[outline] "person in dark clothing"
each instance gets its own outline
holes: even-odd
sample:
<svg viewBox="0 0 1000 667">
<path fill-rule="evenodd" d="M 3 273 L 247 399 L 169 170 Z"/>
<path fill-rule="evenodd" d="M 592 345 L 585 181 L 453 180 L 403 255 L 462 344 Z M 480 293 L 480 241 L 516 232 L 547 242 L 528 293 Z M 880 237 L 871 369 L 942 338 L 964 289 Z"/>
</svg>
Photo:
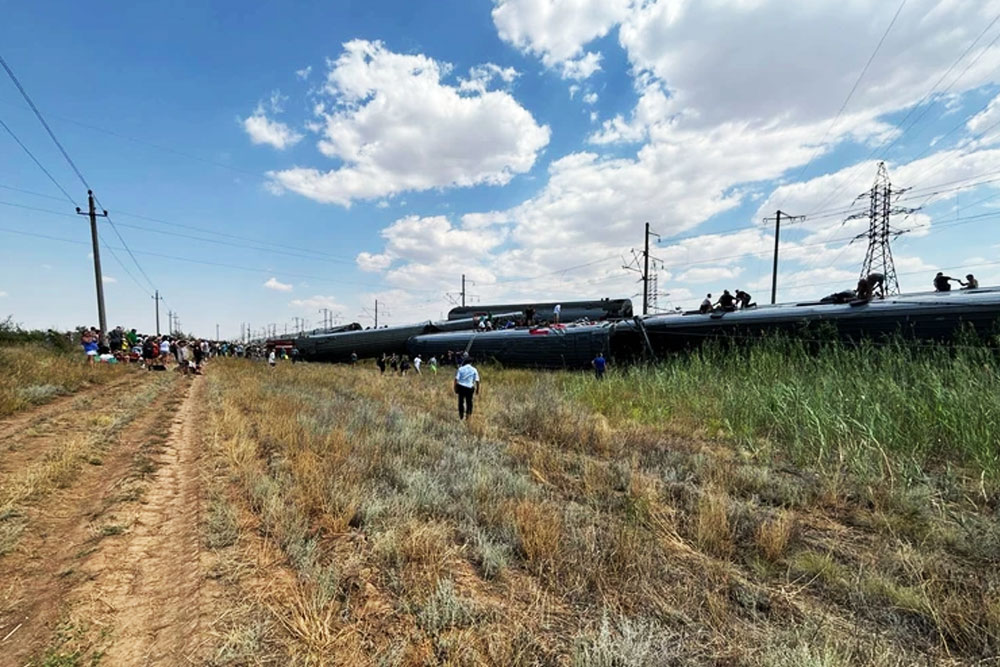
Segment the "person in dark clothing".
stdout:
<svg viewBox="0 0 1000 667">
<path fill-rule="evenodd" d="M 377 358 L 376 362 L 378 369 L 379 367 L 380 374 L 384 374 L 386 367 L 386 356 L 384 353 L 379 357 Z"/>
<path fill-rule="evenodd" d="M 399 360 L 396 354 L 394 354 L 390 357 L 389 364 L 391 369 L 393 373 L 397 372 L 399 365 Z"/>
<path fill-rule="evenodd" d="M 525 317 L 525 321 L 527 326 L 531 326 L 534 322 L 536 311 L 534 307 L 530 306 L 524 310 Z"/>
<path fill-rule="evenodd" d="M 750 294 L 742 290 L 736 289 L 735 297 L 738 303 L 738 306 L 741 310 L 757 306 L 756 304 L 751 302 L 752 298 Z"/>
<path fill-rule="evenodd" d="M 723 312 L 731 312 L 736 310 L 735 299 L 731 293 L 727 290 L 724 290 L 717 303 Z"/>
<path fill-rule="evenodd" d="M 409 358 L 407 355 L 404 355 L 401 360 L 400 365 L 400 375 L 404 377 L 411 366 Z"/>
<path fill-rule="evenodd" d="M 951 282 L 961 282 L 956 279 L 949 276 L 945 276 L 942 272 L 938 272 L 933 281 L 935 291 L 942 292 L 951 291 Z"/>
<path fill-rule="evenodd" d="M 150 336 L 145 339 L 142 346 L 142 357 L 147 369 L 151 368 L 153 361 L 157 358 L 159 350 L 156 341 Z"/>
<path fill-rule="evenodd" d="M 592 366 L 595 372 L 595 376 L 597 380 L 602 380 L 606 370 L 606 360 L 603 355 L 603 353 L 598 353 L 594 360 L 592 360 Z"/>
<path fill-rule="evenodd" d="M 856 292 L 857 299 L 866 301 L 871 299 L 873 294 L 872 291 L 872 287 L 867 278 L 860 278 L 857 285 Z"/>
<path fill-rule="evenodd" d="M 300 360 L 300 353 L 297 348 L 293 347 L 290 353 L 291 360 L 293 365 Z"/>
<path fill-rule="evenodd" d="M 871 295 L 881 298 L 885 298 L 885 275 L 877 272 L 873 272 L 868 274 L 865 280 L 867 281 Z"/>
</svg>

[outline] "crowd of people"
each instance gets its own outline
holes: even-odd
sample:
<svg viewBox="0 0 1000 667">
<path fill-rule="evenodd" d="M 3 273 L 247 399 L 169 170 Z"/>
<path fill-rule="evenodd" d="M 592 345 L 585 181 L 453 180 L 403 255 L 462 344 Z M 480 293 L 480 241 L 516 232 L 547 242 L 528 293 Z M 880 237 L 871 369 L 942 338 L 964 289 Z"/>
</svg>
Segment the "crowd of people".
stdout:
<svg viewBox="0 0 1000 667">
<path fill-rule="evenodd" d="M 179 335 L 139 334 L 135 328 L 127 330 L 119 325 L 107 334 L 103 341 L 100 332 L 96 327 L 80 329 L 80 342 L 84 353 L 90 363 L 136 363 L 149 370 L 166 370 L 169 365 L 184 373 L 200 373 L 203 365 L 210 358 L 220 356 L 254 358 L 264 358 L 265 349 L 257 345 L 246 345 L 224 341 L 215 341 Z"/>
</svg>

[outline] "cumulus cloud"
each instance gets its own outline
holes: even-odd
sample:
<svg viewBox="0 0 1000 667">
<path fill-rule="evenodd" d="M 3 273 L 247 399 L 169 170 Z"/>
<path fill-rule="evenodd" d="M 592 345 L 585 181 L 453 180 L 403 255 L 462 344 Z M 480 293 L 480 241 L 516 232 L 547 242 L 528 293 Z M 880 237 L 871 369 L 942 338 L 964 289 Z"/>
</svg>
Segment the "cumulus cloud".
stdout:
<svg viewBox="0 0 1000 667">
<path fill-rule="evenodd" d="M 293 290 L 293 285 L 280 282 L 274 277 L 270 277 L 263 285 L 265 288 L 277 291 L 287 292 Z"/>
<path fill-rule="evenodd" d="M 894 7 L 868 0 L 853 3 L 815 2 L 792 8 L 779 0 L 716 0 L 700 3 L 665 0 L 494 0 L 493 20 L 501 38 L 561 74 L 596 52 L 591 43 L 615 30 L 629 64 L 637 100 L 633 109 L 603 122 L 589 138 L 589 147 L 554 157 L 538 190 L 505 211 L 467 212 L 460 227 L 448 222 L 447 228 L 461 232 L 502 230 L 502 240 L 449 265 L 385 246 L 381 251 L 359 255 L 358 263 L 403 289 L 453 280 L 457 265 L 476 275 L 485 298 L 531 298 L 539 293 L 590 296 L 607 289 L 612 295 L 636 294 L 635 278 L 620 270 L 620 255 L 642 242 L 642 224 L 648 219 L 664 237 L 690 233 L 721 214 L 732 213 L 752 200 L 758 211 L 738 217 L 750 228 L 738 234 L 713 235 L 664 245 L 656 251 L 677 274 L 666 289 L 675 294 L 691 293 L 685 283 L 703 285 L 736 277 L 758 287 L 769 287 L 769 278 L 751 283 L 752 260 L 766 265 L 773 242 L 770 229 L 758 223 L 778 207 L 793 213 L 844 209 L 873 183 L 876 161 L 866 161 L 799 183 L 772 184 L 845 142 L 878 147 L 901 135 L 898 118 L 922 98 L 1000 9 L 998 1 L 956 3 L 945 0 L 910 0 L 843 114 L 832 120 L 891 17 Z M 802 299 L 854 284 L 864 252 L 863 243 L 846 246 L 843 239 L 865 229 L 865 219 L 844 223 L 832 214 L 782 230 L 780 292 Z M 999 138 L 986 133 L 979 144 L 962 143 L 909 163 L 890 164 L 894 184 L 920 188 L 994 171 L 998 155 L 986 149 Z M 1000 46 L 982 43 L 962 68 L 953 70 L 940 88 L 954 101 L 983 84 L 995 81 L 1000 59 Z M 1000 119 L 997 101 L 961 130 L 980 134 Z M 930 215 L 918 212 L 906 222 L 920 234 L 933 233 Z M 918 145 L 926 122 L 907 132 L 907 145 Z M 901 261 L 920 269 L 920 258 L 900 254 Z M 592 262 L 584 270 L 559 272 L 557 268 Z M 585 83 L 572 83 L 571 97 L 588 89 Z M 942 193 L 930 201 L 944 201 L 955 194 Z M 746 41 L 749 31 L 765 38 Z M 795 95 L 768 94 L 794 89 Z"/>
<path fill-rule="evenodd" d="M 259 105 L 253 114 L 242 120 L 243 128 L 254 144 L 267 144 L 279 150 L 283 150 L 298 143 L 303 138 L 302 134 L 295 131 L 284 123 L 268 118 L 263 107 Z"/>
<path fill-rule="evenodd" d="M 597 71 L 601 69 L 600 63 L 603 55 L 598 52 L 588 52 L 579 58 L 562 62 L 560 65 L 562 77 L 566 79 L 581 80 L 588 78 Z"/>
<path fill-rule="evenodd" d="M 532 168 L 540 150 L 548 144 L 550 132 L 506 91 L 486 90 L 486 80 L 498 77 L 505 82 L 517 75 L 512 70 L 488 65 L 466 81 L 465 88 L 445 82 L 451 66 L 423 55 L 396 54 L 386 49 L 380 42 L 357 40 L 346 43 L 342 55 L 330 65 L 323 93 L 329 101 L 316 107 L 322 137 L 318 145 L 322 154 L 341 164 L 335 169 L 299 168 L 270 172 L 271 179 L 282 187 L 318 201 L 349 206 L 354 200 L 379 198 L 404 191 L 485 184 L 502 185 Z"/>
<path fill-rule="evenodd" d="M 495 0 L 492 17 L 501 39 L 528 53 L 538 56 L 546 66 L 552 67 L 578 58 L 586 44 L 608 33 L 611 28 L 627 16 L 633 5 L 633 0 Z"/>
<path fill-rule="evenodd" d="M 504 68 L 492 63 L 481 65 L 470 68 L 468 78 L 459 80 L 459 89 L 463 91 L 469 91 L 483 93 L 488 89 L 495 77 L 507 85 L 511 83 L 521 74 L 512 67 Z"/>
</svg>

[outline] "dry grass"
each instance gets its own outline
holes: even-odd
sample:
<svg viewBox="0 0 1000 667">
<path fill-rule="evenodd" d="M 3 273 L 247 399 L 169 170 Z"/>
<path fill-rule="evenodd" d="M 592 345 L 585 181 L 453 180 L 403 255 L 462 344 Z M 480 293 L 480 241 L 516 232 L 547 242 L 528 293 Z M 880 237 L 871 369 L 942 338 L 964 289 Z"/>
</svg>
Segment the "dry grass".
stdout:
<svg viewBox="0 0 1000 667">
<path fill-rule="evenodd" d="M 0 346 L 0 377 L 4 378 L 0 386 L 0 418 L 96 384 L 102 384 L 120 377 L 131 370 L 123 365 L 89 364 L 82 354 L 72 355 L 55 351 L 43 345 L 19 345 L 10 347 Z"/>
<path fill-rule="evenodd" d="M 847 471 L 834 477 L 680 433 L 675 425 L 649 423 L 617 410 L 602 416 L 565 393 L 579 378 L 486 369 L 484 389 L 471 425 L 458 422 L 448 378 L 379 376 L 373 368 L 306 365 L 277 367 L 222 361 L 209 370 L 216 491 L 206 522 L 206 543 L 233 561 L 223 578 L 258 610 L 227 631 L 227 655 L 245 655 L 244 640 L 292 665 L 332 660 L 341 664 L 749 665 L 966 664 L 1000 651 L 1000 583 L 995 566 L 1000 530 L 991 499 L 982 497 L 977 478 L 959 465 L 927 474 L 921 484 L 878 486 Z"/>
</svg>

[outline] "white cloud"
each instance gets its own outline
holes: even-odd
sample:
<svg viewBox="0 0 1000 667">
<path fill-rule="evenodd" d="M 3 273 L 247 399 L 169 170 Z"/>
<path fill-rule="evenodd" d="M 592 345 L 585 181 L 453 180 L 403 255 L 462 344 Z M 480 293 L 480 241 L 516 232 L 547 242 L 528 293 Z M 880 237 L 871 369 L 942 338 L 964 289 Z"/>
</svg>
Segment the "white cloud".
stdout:
<svg viewBox="0 0 1000 667">
<path fill-rule="evenodd" d="M 353 200 L 378 198 L 409 190 L 507 184 L 515 175 L 531 170 L 540 150 L 549 143 L 550 129 L 540 125 L 508 92 L 482 89 L 461 89 L 443 82 L 451 67 L 422 55 L 397 54 L 387 50 L 381 43 L 357 40 L 346 43 L 342 55 L 331 64 L 324 92 L 331 104 L 316 109 L 323 122 L 319 151 L 342 165 L 326 172 L 315 168 L 297 168 L 269 173 L 277 184 L 318 201 L 349 206 Z M 486 72 L 505 81 L 516 75 L 508 69 L 487 67 Z"/>
<path fill-rule="evenodd" d="M 301 80 L 307 80 L 312 70 L 312 66 L 310 65 L 303 68 L 295 71 L 296 76 Z"/>
<path fill-rule="evenodd" d="M 602 59 L 602 54 L 598 52 L 588 52 L 579 58 L 562 62 L 560 66 L 562 77 L 566 79 L 583 80 L 588 78 L 597 71 L 601 69 L 600 63 Z"/>
<path fill-rule="evenodd" d="M 633 0 L 494 0 L 495 5 L 491 15 L 501 38 L 523 51 L 539 56 L 545 65 L 551 67 L 578 57 L 586 44 L 597 38 L 604 36 L 614 25 L 625 18 L 633 5 Z"/>
<path fill-rule="evenodd" d="M 102 282 L 105 284 L 113 284 L 118 282 L 117 279 L 111 276 L 107 275 L 102 275 Z"/>
<path fill-rule="evenodd" d="M 701 3 L 670 0 L 494 0 L 493 18 L 500 37 L 559 73 L 596 50 L 589 44 L 617 27 L 638 98 L 634 109 L 605 121 L 588 139 L 592 148 L 558 156 L 548 166 L 547 181 L 527 199 L 505 211 L 467 212 L 458 231 L 502 230 L 503 241 L 449 263 L 385 248 L 358 260 L 401 289 L 447 286 L 460 271 L 476 275 L 484 299 L 539 295 L 629 295 L 638 291 L 633 277 L 621 271 L 616 255 L 642 243 L 642 224 L 648 219 L 668 243 L 655 252 L 680 274 L 660 289 L 679 295 L 690 294 L 695 281 L 740 279 L 746 286 L 770 287 L 768 256 L 774 244 L 770 226 L 756 225 L 739 234 L 715 235 L 670 243 L 669 236 L 693 231 L 710 219 L 752 201 L 760 209 L 743 223 L 750 225 L 779 206 L 790 213 L 846 208 L 855 196 L 871 187 L 876 162 L 866 162 L 800 183 L 787 183 L 770 192 L 773 181 L 790 176 L 813 158 L 830 153 L 841 141 L 877 147 L 899 136 L 898 113 L 919 101 L 1000 9 L 1000 1 L 910 0 L 836 126 L 832 120 L 890 19 L 895 6 L 864 0 L 845 4 L 827 0 L 790 6 L 779 0 L 713 0 Z M 791 298 L 809 298 L 854 285 L 864 252 L 863 243 L 845 247 L 842 239 L 866 228 L 865 219 L 842 224 L 836 215 L 810 220 L 782 234 L 779 292 Z M 889 165 L 894 184 L 920 188 L 995 171 L 1000 155 L 964 144 L 908 164 Z M 963 93 L 995 80 L 1000 64 L 1000 46 L 990 46 L 971 67 L 954 70 L 941 89 L 955 82 L 940 100 L 958 109 Z M 988 108 L 965 129 L 979 133 L 1000 119 L 1000 108 Z M 907 145 L 920 147 L 920 132 L 933 125 L 940 107 L 931 107 L 927 121 L 906 132 Z M 905 222 L 917 231 L 902 238 L 933 232 L 930 217 L 920 212 Z M 922 259 L 903 254 L 897 260 L 909 270 L 923 271 Z M 553 273 L 556 268 L 596 261 L 581 271 Z M 570 97 L 587 90 L 585 83 L 570 83 Z M 796 95 L 771 94 L 795 89 Z M 752 282 L 749 273 L 766 276 Z"/>
<path fill-rule="evenodd" d="M 337 301 L 336 297 L 332 296 L 315 295 L 308 298 L 291 300 L 289 305 L 295 307 L 316 310 L 326 308 L 336 312 L 344 311 L 346 308 Z"/>
<path fill-rule="evenodd" d="M 495 77 L 499 79 L 504 83 L 511 84 L 520 74 L 513 66 L 504 68 L 492 63 L 481 65 L 470 68 L 468 79 L 459 79 L 459 90 L 482 93 L 486 92 Z"/>
<path fill-rule="evenodd" d="M 290 291 L 293 289 L 293 285 L 280 282 L 274 277 L 270 277 L 263 285 L 265 288 L 277 291 Z"/>
<path fill-rule="evenodd" d="M 0 298 L 2 298 L 8 296 L 8 293 L 5 291 L 0 291 Z"/>
<path fill-rule="evenodd" d="M 279 121 L 275 121 L 268 118 L 259 106 L 253 114 L 242 120 L 244 129 L 254 144 L 267 144 L 279 150 L 283 150 L 298 143 L 304 136 L 293 130 L 287 125 Z"/>
<path fill-rule="evenodd" d="M 591 92 L 584 95 L 582 99 L 584 103 L 591 105 L 595 104 L 598 100 L 598 94 L 594 92 Z"/>
</svg>

